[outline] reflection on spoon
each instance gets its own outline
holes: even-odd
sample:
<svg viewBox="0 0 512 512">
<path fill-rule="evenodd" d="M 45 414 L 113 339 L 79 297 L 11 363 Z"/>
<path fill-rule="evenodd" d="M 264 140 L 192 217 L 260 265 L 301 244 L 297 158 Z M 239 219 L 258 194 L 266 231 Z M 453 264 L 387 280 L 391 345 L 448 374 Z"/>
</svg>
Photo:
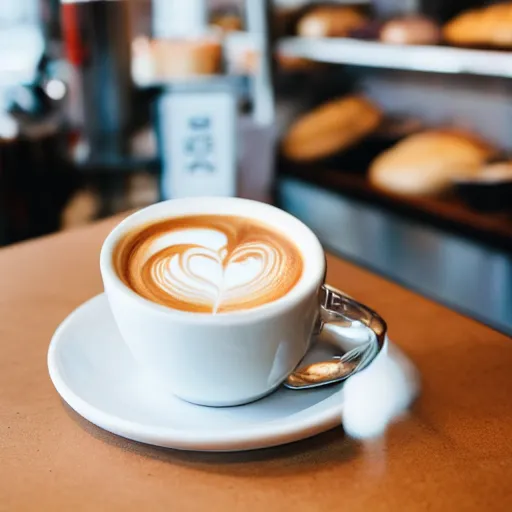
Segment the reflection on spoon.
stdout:
<svg viewBox="0 0 512 512">
<path fill-rule="evenodd" d="M 315 363 L 299 369 L 292 373 L 285 382 L 285 386 L 294 389 L 300 389 L 309 388 L 321 385 L 325 383 L 334 383 L 346 378 L 351 375 L 357 366 L 357 362 L 343 362 L 338 359 L 319 363 Z"/>
<path fill-rule="evenodd" d="M 375 357 L 379 351 L 378 343 L 372 341 L 349 351 L 340 357 L 336 357 L 330 360 L 311 364 L 297 369 L 289 375 L 284 384 L 287 388 L 296 390 L 313 388 L 338 383 L 346 379 L 365 368 Z"/>
</svg>

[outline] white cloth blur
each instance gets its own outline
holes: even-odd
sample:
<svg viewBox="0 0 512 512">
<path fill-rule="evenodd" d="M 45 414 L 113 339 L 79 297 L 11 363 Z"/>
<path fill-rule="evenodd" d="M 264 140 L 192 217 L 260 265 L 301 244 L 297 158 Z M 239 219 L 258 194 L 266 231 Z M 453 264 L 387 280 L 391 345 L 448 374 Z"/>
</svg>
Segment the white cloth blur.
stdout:
<svg viewBox="0 0 512 512">
<path fill-rule="evenodd" d="M 384 434 L 388 426 L 402 416 L 410 407 L 420 392 L 420 382 L 419 373 L 411 360 L 397 347 L 387 340 L 387 350 L 382 352 L 368 368 L 348 379 L 344 386 L 344 398 L 343 423 L 345 431 L 349 436 L 359 439 L 370 439 L 378 437 Z"/>
</svg>

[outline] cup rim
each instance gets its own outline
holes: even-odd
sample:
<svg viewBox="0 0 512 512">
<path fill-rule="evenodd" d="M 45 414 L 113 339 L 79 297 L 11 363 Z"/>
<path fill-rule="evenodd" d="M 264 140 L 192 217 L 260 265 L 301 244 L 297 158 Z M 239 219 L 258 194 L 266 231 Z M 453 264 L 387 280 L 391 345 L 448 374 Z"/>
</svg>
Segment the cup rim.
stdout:
<svg viewBox="0 0 512 512">
<path fill-rule="evenodd" d="M 233 325 L 248 324 L 284 314 L 293 308 L 306 297 L 318 293 L 320 286 L 324 284 L 326 264 L 325 254 L 320 242 L 311 229 L 294 216 L 270 204 L 247 199 L 231 197 L 201 196 L 197 197 L 174 199 L 158 202 L 134 212 L 121 221 L 107 236 L 103 242 L 100 254 L 100 270 L 108 297 L 107 284 L 113 287 L 125 297 L 139 306 L 154 313 L 164 315 L 171 319 L 183 322 L 191 321 L 197 324 L 206 325 Z M 314 270 L 308 281 L 302 285 L 302 289 L 298 289 L 301 280 L 285 295 L 274 301 L 249 309 L 234 311 L 218 314 L 200 313 L 173 309 L 149 300 L 138 294 L 123 282 L 114 267 L 112 257 L 113 251 L 127 227 L 136 228 L 154 220 L 178 215 L 152 215 L 148 220 L 151 211 L 160 212 L 168 204 L 179 205 L 179 203 L 190 205 L 191 201 L 204 206 L 212 205 L 212 209 L 217 204 L 229 202 L 240 205 L 256 207 L 278 215 L 297 226 L 312 243 L 308 250 L 312 252 L 311 260 L 318 259 L 318 268 Z M 262 219 L 256 216 L 246 215 L 246 217 L 261 221 Z M 192 214 L 187 212 L 182 215 Z"/>
</svg>

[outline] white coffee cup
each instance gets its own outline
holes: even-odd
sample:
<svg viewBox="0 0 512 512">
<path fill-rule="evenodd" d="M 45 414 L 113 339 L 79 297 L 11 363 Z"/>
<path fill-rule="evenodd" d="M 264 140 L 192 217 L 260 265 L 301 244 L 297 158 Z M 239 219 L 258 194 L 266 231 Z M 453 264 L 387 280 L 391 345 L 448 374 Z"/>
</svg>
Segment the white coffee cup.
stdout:
<svg viewBox="0 0 512 512">
<path fill-rule="evenodd" d="M 213 197 L 169 200 L 150 206 L 126 218 L 108 235 L 101 250 L 100 265 L 106 294 L 115 320 L 122 336 L 141 369 L 151 375 L 163 390 L 195 404 L 214 406 L 231 406 L 251 402 L 275 390 L 296 367 L 308 350 L 319 309 L 318 296 L 325 274 L 325 256 L 320 242 L 310 229 L 291 215 L 270 205 L 242 199 Z M 261 221 L 287 235 L 299 248 L 303 261 L 303 273 L 296 285 L 282 298 L 256 308 L 214 315 L 174 310 L 143 298 L 125 285 L 118 275 L 113 263 L 113 251 L 122 238 L 137 228 L 160 219 L 197 214 L 212 214 L 242 216 Z"/>
</svg>

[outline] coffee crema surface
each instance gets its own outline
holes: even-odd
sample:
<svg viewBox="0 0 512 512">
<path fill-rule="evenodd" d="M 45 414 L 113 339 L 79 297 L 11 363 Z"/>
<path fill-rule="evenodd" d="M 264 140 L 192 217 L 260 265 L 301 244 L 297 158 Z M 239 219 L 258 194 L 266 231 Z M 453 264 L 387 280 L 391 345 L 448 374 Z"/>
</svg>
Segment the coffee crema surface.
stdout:
<svg viewBox="0 0 512 512">
<path fill-rule="evenodd" d="M 149 300 L 171 308 L 183 311 L 215 314 L 250 309 L 278 300 L 290 292 L 300 279 L 303 271 L 303 261 L 299 249 L 284 235 L 259 221 L 239 216 L 209 215 L 193 215 L 156 221 L 132 231 L 119 242 L 114 252 L 114 266 L 122 281 L 136 293 Z"/>
</svg>

